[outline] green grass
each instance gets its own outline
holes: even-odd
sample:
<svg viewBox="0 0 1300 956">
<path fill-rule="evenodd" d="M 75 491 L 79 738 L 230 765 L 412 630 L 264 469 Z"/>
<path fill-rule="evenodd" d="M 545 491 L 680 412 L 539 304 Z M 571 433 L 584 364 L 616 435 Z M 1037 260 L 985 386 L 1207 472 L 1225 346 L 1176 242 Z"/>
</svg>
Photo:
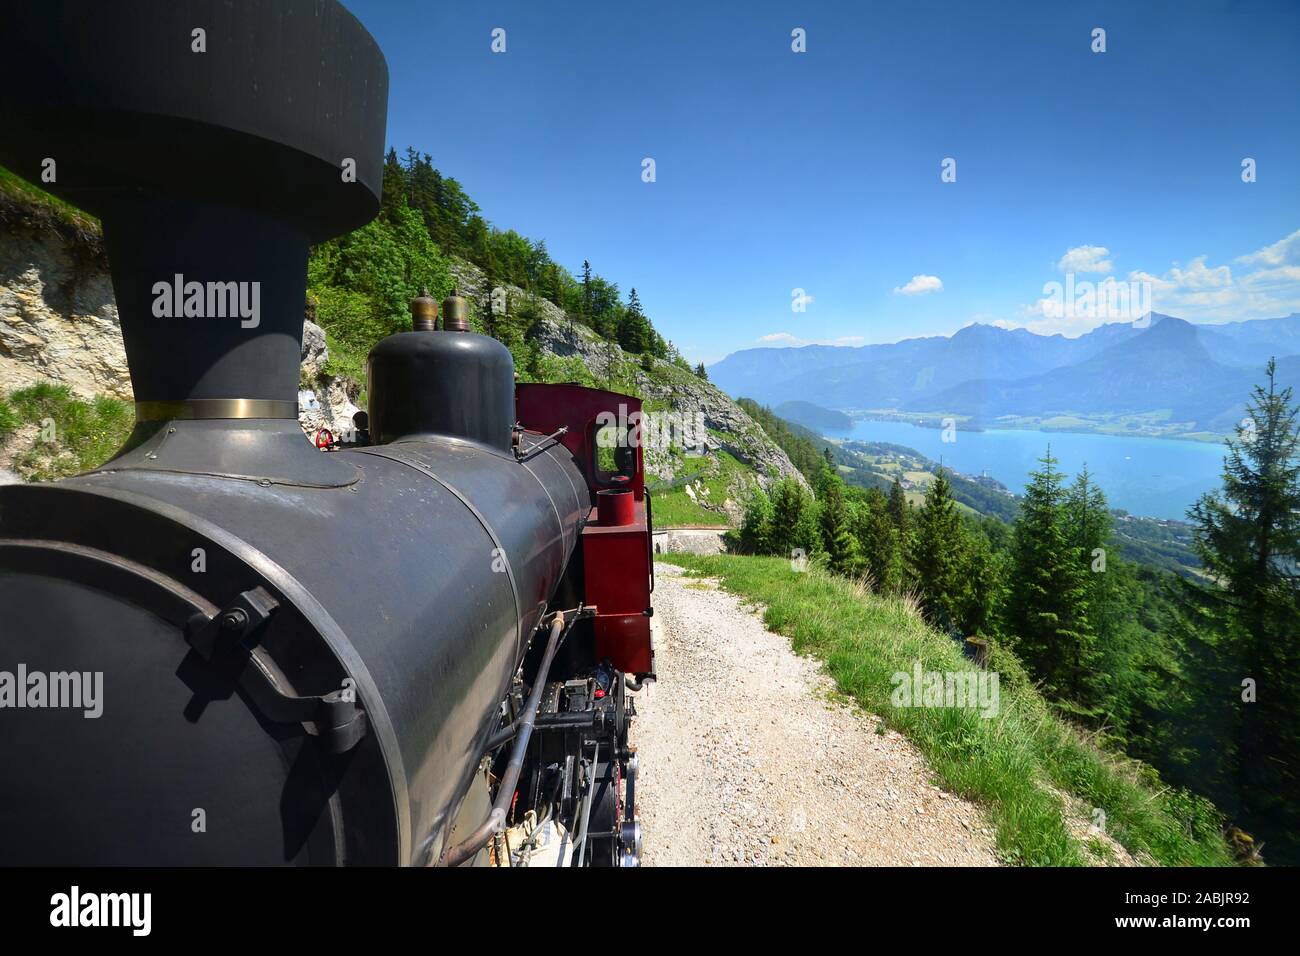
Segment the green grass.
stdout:
<svg viewBox="0 0 1300 956">
<path fill-rule="evenodd" d="M 729 453 L 720 450 L 713 456 L 680 456 L 675 463 L 678 475 L 699 475 L 692 485 L 708 491 L 705 501 L 720 505 L 730 497 L 735 500 L 738 489 L 742 486 L 757 484 L 752 470 Z M 704 507 L 687 494 L 684 487 L 656 490 L 652 487 L 654 519 L 655 526 L 661 528 L 695 525 L 730 526 L 730 521 L 725 513 Z"/>
<path fill-rule="evenodd" d="M 0 196 L 9 196 L 29 207 L 46 210 L 57 220 L 76 229 L 90 233 L 98 233 L 100 229 L 99 221 L 95 217 L 60 199 L 21 178 L 5 168 L 0 167 Z"/>
<path fill-rule="evenodd" d="M 1059 792 L 1070 794 L 1087 810 L 1103 809 L 1109 834 L 1140 861 L 1166 865 L 1232 865 L 1232 855 L 1220 834 L 1218 814 L 1205 800 L 1161 787 L 1150 768 L 1101 749 L 1050 710 L 1011 653 L 998 649 L 992 664 L 1000 678 L 998 715 L 986 718 L 969 708 L 897 707 L 891 699 L 895 672 L 910 672 L 918 659 L 925 670 L 951 672 L 975 669 L 952 640 L 926 627 L 909 601 L 872 595 L 859 585 L 816 568 L 798 574 L 780 558 L 667 554 L 656 558 L 720 580 L 724 587 L 765 606 L 764 623 L 772 630 L 790 637 L 795 651 L 821 658 L 840 690 L 914 742 L 946 789 L 982 804 L 995 828 L 998 852 L 1007 862 L 1025 865 L 1080 865 L 1106 861 L 1096 841 L 1074 836 Z"/>
<path fill-rule="evenodd" d="M 28 480 L 49 480 L 88 471 L 104 463 L 124 444 L 134 424 L 134 412 L 129 402 L 106 396 L 99 396 L 89 401 L 76 397 L 67 386 L 43 383 L 13 392 L 6 398 L 0 397 L 0 442 L 22 441 L 23 446 L 14 450 L 11 468 Z M 36 426 L 35 433 L 20 439 L 17 434 L 26 425 Z"/>
<path fill-rule="evenodd" d="M 668 491 L 652 492 L 653 518 L 655 529 L 697 525 L 727 526 L 728 522 L 724 514 L 706 509 L 690 499 L 681 488 Z"/>
</svg>

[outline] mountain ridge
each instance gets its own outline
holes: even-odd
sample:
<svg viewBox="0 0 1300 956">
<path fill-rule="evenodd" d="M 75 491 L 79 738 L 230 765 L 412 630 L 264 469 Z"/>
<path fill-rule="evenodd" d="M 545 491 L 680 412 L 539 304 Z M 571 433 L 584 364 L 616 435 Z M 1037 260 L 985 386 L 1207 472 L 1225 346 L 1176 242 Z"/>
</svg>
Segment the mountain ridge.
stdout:
<svg viewBox="0 0 1300 956">
<path fill-rule="evenodd" d="M 1300 315 L 1214 324 L 1196 324 L 1154 311 L 1138 322 L 1105 324 L 1075 338 L 974 323 L 948 336 L 926 336 L 883 345 L 741 350 L 708 367 L 710 378 L 725 391 L 775 405 L 798 400 L 837 410 L 955 415 L 979 424 L 1034 424 L 1034 420 L 1064 419 L 1082 427 L 1112 425 L 1129 415 L 1142 417 L 1134 433 L 1227 434 L 1240 418 L 1251 386 L 1261 378 L 1268 356 L 1284 360 L 1300 354 Z M 1293 362 L 1279 360 L 1283 384 L 1300 384 Z M 766 360 L 773 351 L 802 352 L 798 358 L 782 357 L 776 368 Z"/>
</svg>

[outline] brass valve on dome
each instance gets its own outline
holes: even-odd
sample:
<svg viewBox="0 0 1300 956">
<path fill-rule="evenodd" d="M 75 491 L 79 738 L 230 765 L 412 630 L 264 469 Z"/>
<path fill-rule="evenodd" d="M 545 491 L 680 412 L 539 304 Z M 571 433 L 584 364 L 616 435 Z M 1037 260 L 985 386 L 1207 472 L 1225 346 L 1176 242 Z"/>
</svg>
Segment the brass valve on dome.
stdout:
<svg viewBox="0 0 1300 956">
<path fill-rule="evenodd" d="M 413 299 L 410 304 L 410 309 L 412 316 L 412 330 L 417 331 L 435 331 L 439 308 L 437 304 L 431 297 L 427 288 L 422 288 L 421 295 Z"/>
<path fill-rule="evenodd" d="M 468 303 L 466 299 L 459 296 L 455 290 L 442 302 L 443 318 L 443 329 L 447 331 L 466 332 L 470 330 L 468 312 Z"/>
</svg>

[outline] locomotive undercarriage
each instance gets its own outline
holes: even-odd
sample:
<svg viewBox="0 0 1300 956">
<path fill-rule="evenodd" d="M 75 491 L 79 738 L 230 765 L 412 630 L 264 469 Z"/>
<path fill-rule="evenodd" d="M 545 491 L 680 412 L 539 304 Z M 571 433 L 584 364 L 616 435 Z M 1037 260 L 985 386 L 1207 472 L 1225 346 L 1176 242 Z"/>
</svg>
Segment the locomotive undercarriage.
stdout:
<svg viewBox="0 0 1300 956">
<path fill-rule="evenodd" d="M 503 829 L 488 848 L 491 866 L 639 866 L 642 835 L 635 808 L 637 761 L 627 735 L 636 710 L 625 676 L 606 661 L 594 661 L 590 620 L 579 620 L 547 675 L 517 786 Z M 488 741 L 492 750 L 485 759 L 490 784 L 497 787 L 511 754 L 507 741 L 525 709 L 531 685 L 526 676 L 536 679 L 538 662 L 536 653 L 530 654 L 502 708 L 502 729 Z"/>
</svg>

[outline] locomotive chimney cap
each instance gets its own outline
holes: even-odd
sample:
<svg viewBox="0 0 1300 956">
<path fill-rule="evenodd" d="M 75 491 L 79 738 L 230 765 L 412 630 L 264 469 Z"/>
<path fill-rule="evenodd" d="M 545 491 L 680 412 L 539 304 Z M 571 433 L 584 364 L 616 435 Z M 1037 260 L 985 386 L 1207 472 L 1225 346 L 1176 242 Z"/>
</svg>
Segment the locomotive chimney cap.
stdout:
<svg viewBox="0 0 1300 956">
<path fill-rule="evenodd" d="M 0 163 L 57 196 L 103 218 L 142 195 L 237 206 L 290 223 L 314 243 L 364 225 L 378 212 L 382 181 L 388 81 L 387 63 L 372 36 L 337 0 L 209 2 L 198 0 L 42 0 L 30 3 L 5 3 L 0 22 L 11 39 L 0 62 Z M 43 176 L 50 158 L 55 161 L 55 177 Z"/>
<path fill-rule="evenodd" d="M 0 163 L 46 190 L 101 217 L 139 423 L 202 418 L 296 418 L 308 246 L 362 225 L 379 211 L 387 105 L 388 67 L 374 39 L 337 0 L 242 0 L 236 3 L 201 0 L 45 0 L 0 4 L 0 23 L 8 42 L 0 66 Z"/>
</svg>

